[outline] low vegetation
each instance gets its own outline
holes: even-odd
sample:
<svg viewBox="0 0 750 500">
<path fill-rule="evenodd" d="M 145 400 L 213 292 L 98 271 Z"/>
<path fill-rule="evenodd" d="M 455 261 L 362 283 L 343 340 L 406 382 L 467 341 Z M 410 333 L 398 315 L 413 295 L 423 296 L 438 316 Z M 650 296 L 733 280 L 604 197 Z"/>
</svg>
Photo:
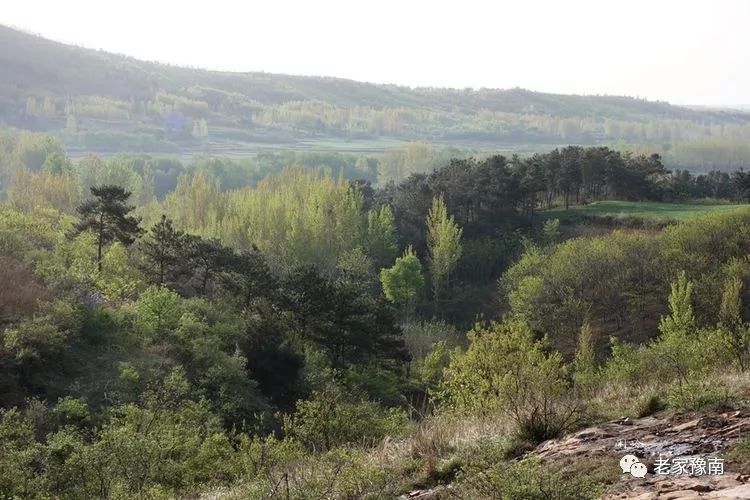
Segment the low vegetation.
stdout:
<svg viewBox="0 0 750 500">
<path fill-rule="evenodd" d="M 639 219 L 654 223 L 668 223 L 688 220 L 709 212 L 722 211 L 729 211 L 739 208 L 734 204 L 730 204 L 723 200 L 708 200 L 699 200 L 689 203 L 681 203 L 637 202 L 608 200 L 595 202 L 589 204 L 568 209 L 555 209 L 544 212 L 544 216 L 551 219 L 557 219 L 567 222 L 578 220 L 603 220 L 612 219 L 626 223 L 628 219 L 634 220 Z"/>
</svg>

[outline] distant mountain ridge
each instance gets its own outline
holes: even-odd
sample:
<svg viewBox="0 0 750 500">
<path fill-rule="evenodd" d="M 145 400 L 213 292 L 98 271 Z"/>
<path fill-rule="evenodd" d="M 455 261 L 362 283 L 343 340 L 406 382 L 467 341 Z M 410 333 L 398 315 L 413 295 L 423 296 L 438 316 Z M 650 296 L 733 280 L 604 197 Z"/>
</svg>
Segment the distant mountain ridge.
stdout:
<svg viewBox="0 0 750 500">
<path fill-rule="evenodd" d="M 55 133 L 69 144 L 97 148 L 189 147 L 212 141 L 289 143 L 320 138 L 361 139 L 391 138 L 406 140 L 482 142 L 492 144 L 571 142 L 592 143 L 611 141 L 641 142 L 699 136 L 703 127 L 750 125 L 750 114 L 738 111 L 697 109 L 627 97 L 560 95 L 523 90 L 414 88 L 358 82 L 346 79 L 259 73 L 234 73 L 170 66 L 60 43 L 0 25 L 0 122 L 16 127 Z"/>
</svg>

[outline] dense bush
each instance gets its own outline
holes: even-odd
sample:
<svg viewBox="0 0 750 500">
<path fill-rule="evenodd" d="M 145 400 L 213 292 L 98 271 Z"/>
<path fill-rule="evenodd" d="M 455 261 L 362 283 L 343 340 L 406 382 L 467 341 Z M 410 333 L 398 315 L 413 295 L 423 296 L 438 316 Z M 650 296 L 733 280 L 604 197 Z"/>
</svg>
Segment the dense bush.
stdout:
<svg viewBox="0 0 750 500">
<path fill-rule="evenodd" d="M 494 323 L 486 328 L 478 327 L 469 333 L 469 346 L 466 353 L 457 353 L 445 371 L 445 380 L 439 395 L 448 407 L 465 412 L 501 411 L 516 425 L 516 430 L 522 438 L 537 442 L 558 436 L 573 425 L 580 417 L 580 408 L 567 397 L 568 385 L 566 377 L 566 368 L 559 353 L 547 353 L 543 340 L 535 340 L 532 331 L 521 322 Z"/>
<path fill-rule="evenodd" d="M 749 251 L 750 211 L 741 210 L 723 214 L 711 214 L 667 228 L 656 234 L 616 231 L 605 236 L 569 240 L 546 251 L 532 248 L 501 278 L 500 287 L 511 315 L 528 323 L 533 330 L 550 334 L 551 344 L 571 356 L 581 327 L 586 320 L 591 326 L 595 348 L 600 354 L 607 346 L 605 332 L 635 343 L 642 343 L 655 335 L 660 317 L 667 312 L 664 299 L 669 292 L 669 284 L 680 271 L 686 271 L 688 278 L 694 282 L 696 292 L 693 298 L 696 326 L 715 325 L 725 285 L 725 266 L 734 259 L 742 259 Z"/>
<path fill-rule="evenodd" d="M 326 451 L 342 445 L 354 443 L 370 446 L 387 436 L 395 437 L 402 434 L 406 429 L 408 421 L 404 411 L 384 408 L 374 402 L 347 398 L 335 387 L 321 392 L 314 392 L 310 399 L 298 402 L 295 414 L 284 421 L 284 430 L 286 434 L 298 440 L 311 450 Z"/>
</svg>

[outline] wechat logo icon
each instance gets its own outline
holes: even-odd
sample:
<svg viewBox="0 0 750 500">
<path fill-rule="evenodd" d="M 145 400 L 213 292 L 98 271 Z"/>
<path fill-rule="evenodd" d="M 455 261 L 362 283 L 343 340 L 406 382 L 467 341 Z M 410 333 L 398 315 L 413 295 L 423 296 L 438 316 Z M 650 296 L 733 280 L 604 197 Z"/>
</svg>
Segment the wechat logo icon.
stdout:
<svg viewBox="0 0 750 500">
<path fill-rule="evenodd" d="M 635 455 L 629 454 L 622 457 L 620 461 L 620 466 L 623 473 L 630 473 L 634 477 L 640 478 L 644 478 L 647 472 L 647 468 L 645 464 L 641 463 Z"/>
</svg>

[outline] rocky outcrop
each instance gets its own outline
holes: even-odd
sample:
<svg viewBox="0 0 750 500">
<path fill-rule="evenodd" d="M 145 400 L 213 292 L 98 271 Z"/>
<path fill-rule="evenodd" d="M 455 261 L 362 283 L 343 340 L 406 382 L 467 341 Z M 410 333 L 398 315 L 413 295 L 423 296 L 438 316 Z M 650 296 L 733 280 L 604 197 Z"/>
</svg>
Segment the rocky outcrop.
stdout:
<svg viewBox="0 0 750 500">
<path fill-rule="evenodd" d="M 750 437 L 750 413 L 741 411 L 701 415 L 673 415 L 635 419 L 621 419 L 591 427 L 560 439 L 542 443 L 533 453 L 549 462 L 572 457 L 604 459 L 604 464 L 610 456 L 612 467 L 619 469 L 619 459 L 626 454 L 633 454 L 649 468 L 645 478 L 637 478 L 623 472 L 620 480 L 610 488 L 602 498 L 606 500 L 622 499 L 665 500 L 707 498 L 736 499 L 750 499 L 750 471 L 735 471 L 725 462 L 724 474 L 678 475 L 670 474 L 656 475 L 655 466 L 659 458 L 671 460 L 675 458 L 723 458 L 722 452 L 740 439 Z"/>
</svg>

